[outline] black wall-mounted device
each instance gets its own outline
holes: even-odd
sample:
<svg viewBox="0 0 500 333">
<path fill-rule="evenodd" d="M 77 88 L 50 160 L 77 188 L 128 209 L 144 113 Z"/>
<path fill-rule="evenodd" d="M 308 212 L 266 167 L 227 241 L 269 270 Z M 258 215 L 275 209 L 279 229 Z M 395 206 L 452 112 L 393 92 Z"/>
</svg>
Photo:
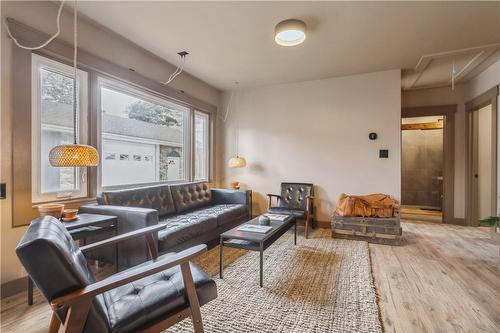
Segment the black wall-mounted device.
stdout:
<svg viewBox="0 0 500 333">
<path fill-rule="evenodd" d="M 389 150 L 387 149 L 380 149 L 379 152 L 379 158 L 388 158 L 389 156 Z"/>
<path fill-rule="evenodd" d="M 377 138 L 377 133 L 373 132 L 369 133 L 369 139 L 372 140 L 376 140 Z"/>
<path fill-rule="evenodd" d="M 5 199 L 6 197 L 6 185 L 5 183 L 1 183 L 0 186 L 0 199 Z"/>
</svg>

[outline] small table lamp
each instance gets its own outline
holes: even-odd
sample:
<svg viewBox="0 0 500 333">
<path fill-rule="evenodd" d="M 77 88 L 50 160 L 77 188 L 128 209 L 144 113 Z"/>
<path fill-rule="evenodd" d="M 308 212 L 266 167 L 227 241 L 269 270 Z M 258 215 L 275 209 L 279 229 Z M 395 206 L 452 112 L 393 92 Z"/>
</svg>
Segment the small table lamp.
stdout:
<svg viewBox="0 0 500 333">
<path fill-rule="evenodd" d="M 246 166 L 246 162 L 245 158 L 241 157 L 237 155 L 238 156 L 230 158 L 228 164 L 229 168 L 242 168 Z M 238 189 L 240 188 L 240 184 L 239 181 L 231 181 L 231 187 L 234 189 Z"/>
</svg>

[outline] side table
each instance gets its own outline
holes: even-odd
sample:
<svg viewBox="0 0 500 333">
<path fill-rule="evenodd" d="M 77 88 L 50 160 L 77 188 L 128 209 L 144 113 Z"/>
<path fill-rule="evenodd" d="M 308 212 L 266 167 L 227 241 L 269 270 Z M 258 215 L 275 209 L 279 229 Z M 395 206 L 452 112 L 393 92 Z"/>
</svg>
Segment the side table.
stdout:
<svg viewBox="0 0 500 333">
<path fill-rule="evenodd" d="M 114 231 L 116 235 L 118 231 L 117 224 L 117 216 L 82 213 L 78 215 L 78 220 L 71 222 L 61 222 L 65 227 L 74 240 L 81 240 L 85 246 L 87 236 L 97 236 L 95 235 L 105 232 Z M 33 282 L 28 275 L 28 305 L 33 305 Z M 118 268 L 118 251 L 116 248 L 115 263 Z"/>
</svg>

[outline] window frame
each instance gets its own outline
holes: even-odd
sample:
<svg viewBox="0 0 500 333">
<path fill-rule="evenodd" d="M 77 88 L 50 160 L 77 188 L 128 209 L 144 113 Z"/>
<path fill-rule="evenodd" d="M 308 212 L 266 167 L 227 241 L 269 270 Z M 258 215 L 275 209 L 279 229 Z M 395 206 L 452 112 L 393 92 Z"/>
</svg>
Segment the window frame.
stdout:
<svg viewBox="0 0 500 333">
<path fill-rule="evenodd" d="M 31 53 L 31 128 L 32 132 L 31 137 L 31 172 L 32 180 L 31 199 L 33 204 L 82 198 L 88 197 L 89 189 L 89 175 L 86 167 L 76 168 L 79 185 L 79 189 L 75 191 L 68 190 L 64 191 L 42 193 L 41 184 L 42 175 L 41 138 L 42 133 L 41 118 L 41 100 L 40 96 L 41 88 L 41 80 L 40 69 L 47 68 L 51 71 L 72 77 L 74 75 L 73 67 L 62 62 L 35 53 Z M 88 139 L 89 89 L 89 72 L 77 68 L 78 85 L 80 86 L 78 99 L 80 103 L 77 118 L 79 143 L 88 144 Z"/>
<path fill-rule="evenodd" d="M 178 180 L 163 181 L 105 186 L 102 185 L 102 180 L 103 174 L 101 162 L 98 168 L 97 175 L 97 191 L 100 192 L 108 190 L 113 190 L 130 188 L 162 184 L 175 184 L 189 182 L 193 181 L 192 168 L 193 170 L 192 143 L 194 133 L 191 124 L 194 117 L 194 108 L 188 105 L 173 100 L 167 96 L 131 83 L 104 75 L 98 75 L 96 82 L 97 88 L 94 90 L 96 94 L 96 107 L 97 119 L 96 123 L 97 135 L 97 148 L 101 156 L 103 155 L 102 146 L 103 141 L 102 134 L 102 97 L 101 90 L 103 87 L 109 89 L 136 97 L 140 99 L 165 106 L 184 109 L 185 113 L 183 119 L 183 138 L 182 142 L 184 171 L 183 169 L 184 179 Z"/>
<path fill-rule="evenodd" d="M 192 181 L 210 181 L 211 177 L 211 159 L 212 153 L 211 126 L 211 122 L 212 122 L 210 114 L 193 108 L 193 136 L 192 134 L 193 146 L 192 150 L 193 152 L 192 156 L 193 164 L 193 168 Z M 196 178 L 196 143 L 195 136 L 196 132 L 195 125 L 195 119 L 197 115 L 205 117 L 206 121 L 205 134 L 205 149 L 206 153 L 205 158 L 205 178 Z"/>
</svg>

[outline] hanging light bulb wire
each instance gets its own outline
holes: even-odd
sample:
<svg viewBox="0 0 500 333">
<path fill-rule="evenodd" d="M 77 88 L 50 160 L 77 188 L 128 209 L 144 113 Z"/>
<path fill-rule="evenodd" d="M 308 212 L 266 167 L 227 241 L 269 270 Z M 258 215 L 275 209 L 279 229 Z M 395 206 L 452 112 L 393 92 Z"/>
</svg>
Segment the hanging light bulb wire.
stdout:
<svg viewBox="0 0 500 333">
<path fill-rule="evenodd" d="M 7 33 L 17 46 L 23 49 L 30 50 L 37 50 L 42 48 L 46 46 L 56 38 L 59 36 L 61 30 L 60 27 L 60 19 L 65 1 L 66 0 L 62 0 L 59 7 L 57 14 L 56 22 L 57 30 L 55 34 L 50 37 L 47 41 L 42 44 L 38 46 L 31 46 L 33 47 L 23 45 L 12 35 L 6 17 L 3 22 L 6 29 Z"/>
<path fill-rule="evenodd" d="M 170 75 L 169 79 L 165 82 L 162 83 L 165 85 L 167 85 L 175 79 L 178 75 L 182 73 L 185 62 L 186 56 L 184 55 L 180 55 L 180 57 L 176 70 Z"/>
<path fill-rule="evenodd" d="M 77 96 L 77 42 L 78 38 L 77 31 L 77 23 L 78 15 L 77 4 L 77 0 L 74 0 L 74 22 L 73 26 L 74 30 L 73 32 L 74 36 L 74 41 L 73 64 L 74 75 L 73 90 L 73 103 L 74 137 L 74 144 L 77 144 L 78 121 L 77 112 L 77 103 L 78 105 Z"/>
</svg>

